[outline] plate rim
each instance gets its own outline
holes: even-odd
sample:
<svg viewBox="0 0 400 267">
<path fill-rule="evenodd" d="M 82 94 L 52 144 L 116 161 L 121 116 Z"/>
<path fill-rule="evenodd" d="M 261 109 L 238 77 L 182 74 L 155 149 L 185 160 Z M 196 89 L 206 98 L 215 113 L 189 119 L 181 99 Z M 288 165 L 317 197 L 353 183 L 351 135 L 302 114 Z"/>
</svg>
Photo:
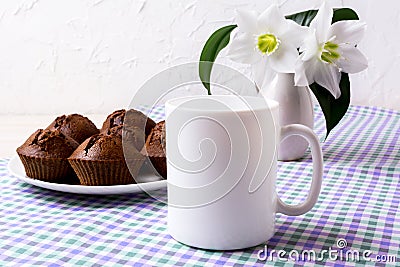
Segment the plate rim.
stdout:
<svg viewBox="0 0 400 267">
<path fill-rule="evenodd" d="M 7 168 L 10 174 L 15 177 L 19 180 L 25 183 L 50 190 L 61 192 L 79 194 L 104 195 L 116 195 L 136 193 L 140 193 L 148 191 L 152 191 L 168 187 L 167 186 L 167 180 L 163 180 L 148 182 L 137 184 L 118 185 L 102 186 L 90 186 L 76 185 L 62 184 L 52 183 L 35 179 L 29 177 L 25 174 L 23 176 L 15 170 L 14 165 L 22 163 L 18 155 L 13 155 L 10 159 L 7 165 Z"/>
</svg>

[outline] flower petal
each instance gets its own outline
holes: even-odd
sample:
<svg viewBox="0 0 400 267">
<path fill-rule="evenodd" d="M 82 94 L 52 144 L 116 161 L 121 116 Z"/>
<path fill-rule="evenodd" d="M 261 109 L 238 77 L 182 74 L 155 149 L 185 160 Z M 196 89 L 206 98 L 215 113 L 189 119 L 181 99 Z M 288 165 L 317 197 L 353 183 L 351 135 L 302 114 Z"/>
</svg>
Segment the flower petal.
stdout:
<svg viewBox="0 0 400 267">
<path fill-rule="evenodd" d="M 279 9 L 277 5 L 272 5 L 262 13 L 258 18 L 258 31 L 261 33 L 271 33 L 277 35 L 285 30 L 287 26 L 286 24 L 286 20 L 283 15 Z"/>
<path fill-rule="evenodd" d="M 294 73 L 296 60 L 298 56 L 299 55 L 296 47 L 291 45 L 285 44 L 282 43 L 279 47 L 277 51 L 276 51 L 270 56 L 271 68 L 280 73 Z"/>
<path fill-rule="evenodd" d="M 329 28 L 330 28 L 333 15 L 333 9 L 328 5 L 326 1 L 324 1 L 322 5 L 318 11 L 316 16 L 310 24 L 310 28 L 312 28 L 316 30 L 316 34 L 318 42 L 320 43 L 324 43 L 327 41 Z"/>
<path fill-rule="evenodd" d="M 252 65 L 252 72 L 254 76 L 254 80 L 255 80 L 257 86 L 262 90 L 263 88 L 267 88 L 268 86 L 273 80 L 276 75 L 276 72 L 271 69 L 270 64 L 268 58 L 265 57 L 257 63 Z"/>
<path fill-rule="evenodd" d="M 236 62 L 246 64 L 251 64 L 255 62 L 261 58 L 260 54 L 255 51 L 256 47 L 254 43 L 254 40 L 251 35 L 246 34 L 242 34 L 235 37 L 233 38 L 228 48 L 227 54 L 230 59 Z"/>
<path fill-rule="evenodd" d="M 316 71 L 317 63 L 315 60 L 303 61 L 299 58 L 296 62 L 295 71 L 295 85 L 298 86 L 307 86 L 313 83 L 314 81 L 314 75 Z"/>
<path fill-rule="evenodd" d="M 341 73 L 334 65 L 330 64 L 322 63 L 322 62 L 318 64 L 314 77 L 315 81 L 315 82 L 324 87 L 335 97 L 335 99 L 339 98 L 341 94 L 339 84 L 341 77 Z"/>
<path fill-rule="evenodd" d="M 254 11 L 241 10 L 237 10 L 236 13 L 236 22 L 240 31 L 244 32 L 248 34 L 256 34 L 257 32 L 257 21 L 258 13 Z"/>
<path fill-rule="evenodd" d="M 319 54 L 322 52 L 319 49 L 319 45 L 316 37 L 315 30 L 313 30 L 313 32 L 308 35 L 307 36 L 304 40 L 302 45 L 300 47 L 300 52 L 302 52 L 301 57 L 301 58 L 303 61 L 307 61 L 313 58 L 319 58 Z"/>
<path fill-rule="evenodd" d="M 362 71 L 368 67 L 368 61 L 364 55 L 355 47 L 351 45 L 345 45 L 347 46 L 342 46 L 340 47 L 340 51 L 341 57 L 337 63 L 337 64 L 341 69 L 344 72 L 352 74 L 357 73 Z"/>
<path fill-rule="evenodd" d="M 329 34 L 328 32 L 329 37 L 335 36 L 336 37 L 333 42 L 338 44 L 342 43 L 346 43 L 355 45 L 359 43 L 363 37 L 365 33 L 366 28 L 366 24 L 364 22 L 356 21 L 352 21 L 348 20 L 350 21 L 339 21 L 333 24 L 329 30 Z"/>
<path fill-rule="evenodd" d="M 294 46 L 296 47 L 300 47 L 306 36 L 310 36 L 308 35 L 312 32 L 309 27 L 304 27 L 299 25 L 295 22 L 291 20 L 286 20 L 286 22 L 287 26 L 285 31 L 277 37 L 284 43 L 289 43 Z"/>
</svg>

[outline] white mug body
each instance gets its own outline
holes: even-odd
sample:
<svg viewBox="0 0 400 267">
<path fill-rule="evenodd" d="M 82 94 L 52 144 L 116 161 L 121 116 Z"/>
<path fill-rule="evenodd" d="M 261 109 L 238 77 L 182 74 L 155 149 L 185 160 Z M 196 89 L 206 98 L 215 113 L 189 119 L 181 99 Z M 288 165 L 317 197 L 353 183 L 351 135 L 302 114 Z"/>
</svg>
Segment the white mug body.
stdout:
<svg viewBox="0 0 400 267">
<path fill-rule="evenodd" d="M 221 250 L 241 249 L 258 245 L 270 239 L 275 233 L 275 216 L 277 201 L 275 186 L 277 171 L 277 154 L 280 137 L 280 128 L 278 124 L 279 104 L 275 101 L 254 97 L 226 96 L 197 96 L 195 97 L 185 97 L 171 100 L 166 103 L 166 142 L 168 197 L 168 231 L 173 238 L 187 245 L 206 249 Z"/>
</svg>

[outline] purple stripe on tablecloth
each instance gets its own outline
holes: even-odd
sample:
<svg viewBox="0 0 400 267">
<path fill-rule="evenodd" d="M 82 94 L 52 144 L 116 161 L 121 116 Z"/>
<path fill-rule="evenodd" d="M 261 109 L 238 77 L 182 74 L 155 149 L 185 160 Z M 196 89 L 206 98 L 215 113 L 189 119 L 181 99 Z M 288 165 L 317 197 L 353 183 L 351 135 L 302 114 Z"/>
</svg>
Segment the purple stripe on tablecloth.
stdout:
<svg viewBox="0 0 400 267">
<path fill-rule="evenodd" d="M 371 152 L 370 151 L 373 149 L 374 145 L 378 139 L 382 135 L 383 131 L 383 130 L 387 125 L 391 118 L 391 116 L 387 116 L 386 118 L 385 116 L 384 122 L 380 124 L 380 126 L 377 130 L 375 134 L 371 139 L 370 141 L 365 148 L 365 153 Z M 361 162 L 363 158 L 364 154 L 364 153 L 361 153 L 358 158 L 360 161 Z M 358 165 L 354 165 L 355 168 Z M 379 141 L 381 141 L 380 139 Z"/>
<path fill-rule="evenodd" d="M 397 210 L 398 211 L 388 212 L 387 218 L 386 216 L 385 221 L 385 225 L 384 232 L 386 235 L 391 236 L 395 232 L 393 228 L 394 226 L 396 213 L 397 215 L 399 211 Z M 400 202 L 400 198 L 399 194 L 395 194 L 392 199 L 390 206 L 393 209 L 399 208 Z M 388 250 L 389 248 L 389 244 L 391 244 L 390 240 L 386 239 L 381 239 L 380 242 L 377 242 L 378 244 L 380 243 L 380 249 L 384 248 Z M 400 192 L 400 184 L 398 181 L 395 192 Z M 398 248 L 400 249 L 400 244 Z"/>
<path fill-rule="evenodd" d="M 396 144 L 400 144 L 399 143 L 400 134 L 394 134 L 392 139 L 389 145 L 386 149 L 385 156 L 381 158 L 381 159 L 378 165 L 381 166 L 385 165 L 388 160 L 389 160 L 388 157 L 392 156 L 397 157 L 400 162 L 400 149 L 398 145 L 396 148 Z M 396 133 L 400 133 L 400 124 L 397 129 L 393 129 L 393 132 Z"/>
</svg>

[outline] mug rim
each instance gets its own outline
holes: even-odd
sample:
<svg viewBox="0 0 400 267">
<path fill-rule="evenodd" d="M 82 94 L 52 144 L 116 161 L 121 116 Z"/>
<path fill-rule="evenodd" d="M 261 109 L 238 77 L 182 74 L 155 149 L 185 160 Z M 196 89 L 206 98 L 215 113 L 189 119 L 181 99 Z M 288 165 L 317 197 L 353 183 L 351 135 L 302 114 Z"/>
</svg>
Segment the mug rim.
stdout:
<svg viewBox="0 0 400 267">
<path fill-rule="evenodd" d="M 166 101 L 165 105 L 170 107 L 177 108 L 188 111 L 202 111 L 206 110 L 212 112 L 232 112 L 230 111 L 239 112 L 250 112 L 262 110 L 271 110 L 279 107 L 279 103 L 277 101 L 259 96 L 261 97 L 253 96 L 229 95 L 197 95 L 193 96 L 185 96 L 173 98 Z M 201 99 L 220 100 L 221 102 L 228 99 L 237 99 L 239 98 L 249 104 L 249 108 L 231 109 L 201 109 L 194 107 L 186 105 L 181 105 L 186 102 L 192 100 Z"/>
</svg>

